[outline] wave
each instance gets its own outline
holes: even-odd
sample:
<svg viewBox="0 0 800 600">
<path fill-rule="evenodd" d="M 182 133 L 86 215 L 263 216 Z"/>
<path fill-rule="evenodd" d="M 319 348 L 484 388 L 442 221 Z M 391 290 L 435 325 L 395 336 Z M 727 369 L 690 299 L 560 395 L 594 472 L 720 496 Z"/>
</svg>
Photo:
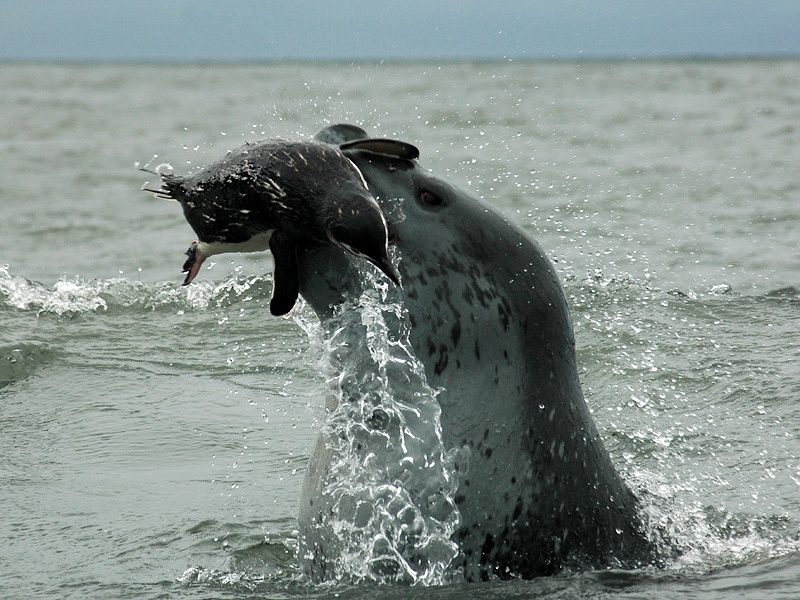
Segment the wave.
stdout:
<svg viewBox="0 0 800 600">
<path fill-rule="evenodd" d="M 11 273 L 8 265 L 0 265 L 0 307 L 39 314 L 66 316 L 133 308 L 150 310 L 171 309 L 198 311 L 227 306 L 237 301 L 266 301 L 271 297 L 272 276 L 233 276 L 218 282 L 198 282 L 188 286 L 176 286 L 174 282 L 143 283 L 125 278 L 87 279 L 78 276 L 62 277 L 50 286 Z M 660 295 L 677 299 L 702 300 L 717 298 L 759 298 L 772 300 L 795 301 L 800 300 L 800 289 L 790 286 L 769 291 L 757 296 L 742 296 L 725 283 L 709 286 L 703 291 L 661 290 L 652 286 L 649 281 L 628 277 L 609 277 L 598 271 L 583 279 L 573 276 L 565 278 L 565 287 L 572 309 L 577 310 L 596 303 L 651 300 Z"/>
<path fill-rule="evenodd" d="M 119 278 L 93 280 L 76 277 L 63 277 L 49 287 L 45 285 L 10 273 L 8 265 L 0 266 L 0 307 L 35 313 L 39 315 L 47 314 L 61 317 L 131 308 L 152 310 L 169 309 L 200 311 L 215 307 L 226 306 L 238 300 L 269 299 L 271 292 L 271 277 L 264 276 L 246 277 L 232 277 L 217 283 L 202 282 L 183 287 L 169 282 L 150 284 Z"/>
<path fill-rule="evenodd" d="M 572 303 L 575 299 L 575 290 L 582 290 L 596 294 L 600 292 L 626 297 L 635 295 L 646 298 L 662 294 L 668 297 L 683 298 L 690 300 L 701 300 L 717 298 L 761 298 L 790 300 L 795 299 L 800 299 L 800 288 L 793 286 L 787 286 L 753 294 L 742 293 L 726 282 L 706 284 L 700 289 L 693 288 L 685 289 L 672 288 L 666 289 L 658 287 L 648 278 L 642 278 L 624 274 L 608 275 L 599 268 L 582 277 L 572 274 L 564 277 L 564 286 Z"/>
</svg>

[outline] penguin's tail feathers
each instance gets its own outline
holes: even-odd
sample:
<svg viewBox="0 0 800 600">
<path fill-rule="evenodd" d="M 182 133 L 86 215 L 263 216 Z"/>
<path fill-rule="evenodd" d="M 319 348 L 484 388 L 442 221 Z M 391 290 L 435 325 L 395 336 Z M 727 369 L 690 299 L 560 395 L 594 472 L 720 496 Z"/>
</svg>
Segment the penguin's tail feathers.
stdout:
<svg viewBox="0 0 800 600">
<path fill-rule="evenodd" d="M 156 189 L 148 187 L 149 182 L 147 182 L 140 188 L 144 191 L 153 193 L 156 197 L 171 201 L 179 201 L 186 194 L 182 182 L 182 178 L 171 173 L 159 172 L 161 165 L 154 170 L 139 166 L 139 170 L 150 174 L 159 176 L 161 179 L 161 187 Z"/>
</svg>

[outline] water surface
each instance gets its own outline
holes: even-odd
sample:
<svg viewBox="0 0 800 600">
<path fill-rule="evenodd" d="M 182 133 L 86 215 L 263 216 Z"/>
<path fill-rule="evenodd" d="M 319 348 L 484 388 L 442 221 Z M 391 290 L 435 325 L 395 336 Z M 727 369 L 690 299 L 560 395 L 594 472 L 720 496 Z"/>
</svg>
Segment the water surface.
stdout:
<svg viewBox="0 0 800 600">
<path fill-rule="evenodd" d="M 6 542 L 0 556 L 0 589 L 7 598 L 207 598 L 230 597 L 301 598 L 456 598 L 603 597 L 788 598 L 800 595 L 800 488 L 800 170 L 800 61 L 552 63 L 181 65 L 0 65 L 0 314 L 0 525 Z M 340 120 L 360 124 L 377 136 L 395 136 L 420 146 L 423 165 L 491 204 L 538 239 L 556 261 L 573 312 L 584 391 L 612 457 L 631 485 L 644 496 L 651 521 L 671 530 L 682 555 L 662 571 L 577 573 L 539 580 L 408 588 L 310 584 L 295 563 L 297 508 L 304 469 L 322 419 L 326 391 L 319 345 L 300 325 L 314 318 L 307 309 L 288 320 L 269 316 L 270 256 L 222 256 L 188 288 L 180 288 L 182 253 L 194 238 L 176 206 L 139 190 L 149 178 L 134 165 L 169 162 L 179 173 L 206 164 L 244 141 L 276 135 L 305 136 Z"/>
</svg>

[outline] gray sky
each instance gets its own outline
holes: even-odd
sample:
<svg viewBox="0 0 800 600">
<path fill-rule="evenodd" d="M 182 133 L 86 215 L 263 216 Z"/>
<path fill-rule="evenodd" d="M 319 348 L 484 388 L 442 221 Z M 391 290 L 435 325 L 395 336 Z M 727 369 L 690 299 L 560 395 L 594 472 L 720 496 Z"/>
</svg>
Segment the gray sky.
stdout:
<svg viewBox="0 0 800 600">
<path fill-rule="evenodd" d="M 32 60 L 204 60 L 349 59 L 555 58 L 800 55 L 800 0 L 496 0 L 213 0 L 0 0 L 0 59 Z"/>
</svg>

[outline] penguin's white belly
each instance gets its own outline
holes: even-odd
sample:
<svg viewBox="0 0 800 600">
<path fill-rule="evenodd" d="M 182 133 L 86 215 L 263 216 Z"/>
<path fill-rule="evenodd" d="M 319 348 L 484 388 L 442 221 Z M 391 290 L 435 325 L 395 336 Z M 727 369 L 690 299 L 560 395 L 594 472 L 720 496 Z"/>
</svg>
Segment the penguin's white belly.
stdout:
<svg viewBox="0 0 800 600">
<path fill-rule="evenodd" d="M 269 250 L 269 243 L 274 230 L 270 230 L 255 235 L 244 242 L 236 243 L 213 243 L 197 242 L 197 251 L 206 257 L 218 254 L 234 252 L 240 253 L 259 252 Z"/>
</svg>

